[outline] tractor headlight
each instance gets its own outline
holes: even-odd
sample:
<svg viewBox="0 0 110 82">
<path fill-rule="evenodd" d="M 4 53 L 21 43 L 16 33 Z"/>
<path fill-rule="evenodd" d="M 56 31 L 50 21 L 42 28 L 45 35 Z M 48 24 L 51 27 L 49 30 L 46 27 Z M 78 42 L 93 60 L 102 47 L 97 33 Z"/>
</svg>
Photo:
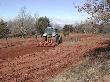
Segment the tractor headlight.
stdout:
<svg viewBox="0 0 110 82">
<path fill-rule="evenodd" d="M 44 37 L 47 36 L 47 33 L 44 33 L 43 35 Z"/>
<path fill-rule="evenodd" d="M 57 35 L 54 33 L 51 35 L 54 37 Z"/>
</svg>

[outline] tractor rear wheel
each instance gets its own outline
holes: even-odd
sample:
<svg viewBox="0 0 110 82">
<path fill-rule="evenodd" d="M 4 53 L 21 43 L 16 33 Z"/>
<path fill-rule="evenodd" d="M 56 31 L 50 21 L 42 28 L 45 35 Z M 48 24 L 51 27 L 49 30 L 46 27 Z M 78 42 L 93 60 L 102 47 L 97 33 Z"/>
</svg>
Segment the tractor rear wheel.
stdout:
<svg viewBox="0 0 110 82">
<path fill-rule="evenodd" d="M 59 41 L 59 43 L 62 43 L 62 36 L 58 37 L 60 38 Z"/>
<path fill-rule="evenodd" d="M 59 40 L 59 36 L 56 36 L 56 42 L 58 45 L 60 41 Z"/>
</svg>

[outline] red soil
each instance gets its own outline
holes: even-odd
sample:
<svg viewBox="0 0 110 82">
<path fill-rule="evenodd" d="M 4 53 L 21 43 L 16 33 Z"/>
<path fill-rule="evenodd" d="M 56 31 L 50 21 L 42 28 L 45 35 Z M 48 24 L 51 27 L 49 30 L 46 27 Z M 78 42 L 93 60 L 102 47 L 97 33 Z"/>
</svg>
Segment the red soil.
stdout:
<svg viewBox="0 0 110 82">
<path fill-rule="evenodd" d="M 24 55 L 33 53 L 38 52 L 42 52 L 44 50 L 48 50 L 51 48 L 49 47 L 37 47 L 36 43 L 39 43 L 35 40 L 37 39 L 30 38 L 28 39 L 22 39 L 18 40 L 20 39 L 16 40 L 18 39 L 13 39 L 8 41 L 9 43 L 9 45 L 14 45 L 12 46 L 7 47 L 6 41 L 4 40 L 0 41 L 0 42 L 2 46 L 0 49 L 0 59 L 6 60 L 12 58 L 13 58 Z"/>
<path fill-rule="evenodd" d="M 22 57 L 16 57 L 12 60 L 7 60 L 9 61 L 0 64 L 0 81 L 3 82 L 43 82 L 52 77 L 62 72 L 66 69 L 72 65 L 73 65 L 82 59 L 82 58 L 93 50 L 97 48 L 109 46 L 107 45 L 110 44 L 110 39 L 108 38 L 104 38 L 100 36 L 89 36 L 89 34 L 87 38 L 87 36 L 80 39 L 80 42 L 78 44 L 74 44 L 68 45 L 70 43 L 63 43 L 54 49 L 52 49 L 48 51 L 36 52 L 32 54 L 23 55 Z"/>
</svg>

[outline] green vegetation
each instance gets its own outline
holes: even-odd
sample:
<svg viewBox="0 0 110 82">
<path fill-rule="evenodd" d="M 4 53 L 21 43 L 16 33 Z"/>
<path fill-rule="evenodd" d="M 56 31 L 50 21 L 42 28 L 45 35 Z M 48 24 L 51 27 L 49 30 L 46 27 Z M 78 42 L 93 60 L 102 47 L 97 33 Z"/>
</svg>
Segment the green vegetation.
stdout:
<svg viewBox="0 0 110 82">
<path fill-rule="evenodd" d="M 48 19 L 45 15 L 45 17 L 39 17 L 37 21 L 36 22 L 35 26 L 37 30 L 39 33 L 39 34 L 43 34 L 46 27 L 47 28 L 49 26 L 51 26 L 50 23 L 49 17 Z"/>
<path fill-rule="evenodd" d="M 5 38 L 7 43 L 7 46 L 9 46 L 8 41 L 7 39 L 10 33 L 10 31 L 8 27 L 7 28 L 7 23 L 3 20 L 1 18 L 0 25 L 0 38 Z"/>
<path fill-rule="evenodd" d="M 40 34 L 41 36 L 44 32 L 45 28 L 48 28 L 46 27 L 51 26 L 50 23 L 50 19 L 49 18 L 45 16 L 44 17 L 40 17 L 34 16 L 36 17 L 31 16 L 29 12 L 28 14 L 26 7 L 22 7 L 19 12 L 17 16 L 12 20 L 7 21 L 7 25 L 9 28 L 11 32 L 11 36 L 14 37 L 24 37 L 29 36 L 36 35 Z"/>
</svg>

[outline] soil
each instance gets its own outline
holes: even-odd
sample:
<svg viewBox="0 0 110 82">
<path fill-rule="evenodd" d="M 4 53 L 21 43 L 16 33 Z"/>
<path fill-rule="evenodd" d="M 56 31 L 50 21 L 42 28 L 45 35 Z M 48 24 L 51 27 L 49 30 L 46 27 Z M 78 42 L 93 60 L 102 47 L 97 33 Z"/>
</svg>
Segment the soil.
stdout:
<svg viewBox="0 0 110 82">
<path fill-rule="evenodd" d="M 38 43 L 36 39 L 34 38 L 26 38 L 28 39 L 24 38 L 26 39 L 22 38 L 18 39 L 18 40 L 15 38 L 14 38 L 10 40 L 9 38 L 8 44 L 9 42 L 9 46 L 7 46 L 7 44 L 5 40 L 1 40 L 0 42 L 2 45 L 0 49 L 0 59 L 5 60 L 12 58 L 10 59 L 12 59 L 16 57 L 24 55 L 33 53 L 38 52 L 42 52 L 43 50 L 47 50 L 46 51 L 52 48 L 53 47 L 37 47 L 37 43 Z"/>
<path fill-rule="evenodd" d="M 80 40 L 77 42 L 76 43 L 78 44 L 74 44 L 74 40 L 73 42 L 74 37 L 72 36 L 68 38 L 71 39 L 72 42 L 71 43 L 67 41 L 68 42 L 63 43 L 56 47 L 52 49 L 50 47 L 48 51 L 46 50 L 44 52 L 43 48 L 36 49 L 33 44 L 33 47 L 30 42 L 28 42 L 30 43 L 25 45 L 27 46 L 18 47 L 8 48 L 6 55 L 7 56 L 2 56 L 0 57 L 6 58 L 11 57 L 13 56 L 14 58 L 0 64 L 0 81 L 3 82 L 43 82 L 57 75 L 62 72 L 69 67 L 75 64 L 80 61 L 83 57 L 93 52 L 95 49 L 104 47 L 108 47 L 110 44 L 110 38 L 104 38 L 98 35 L 88 35 L 78 35 L 78 37 L 80 36 Z M 20 51 L 19 52 L 21 56 L 17 57 L 14 56 L 18 56 L 16 54 L 18 51 Z M 4 49 L 0 51 L 1 54 L 1 52 L 4 53 L 5 51 L 5 49 Z M 10 56 L 8 52 L 12 53 L 10 54 Z M 42 51 L 38 51 L 42 49 Z M 49 48 L 45 48 L 47 49 Z"/>
</svg>

